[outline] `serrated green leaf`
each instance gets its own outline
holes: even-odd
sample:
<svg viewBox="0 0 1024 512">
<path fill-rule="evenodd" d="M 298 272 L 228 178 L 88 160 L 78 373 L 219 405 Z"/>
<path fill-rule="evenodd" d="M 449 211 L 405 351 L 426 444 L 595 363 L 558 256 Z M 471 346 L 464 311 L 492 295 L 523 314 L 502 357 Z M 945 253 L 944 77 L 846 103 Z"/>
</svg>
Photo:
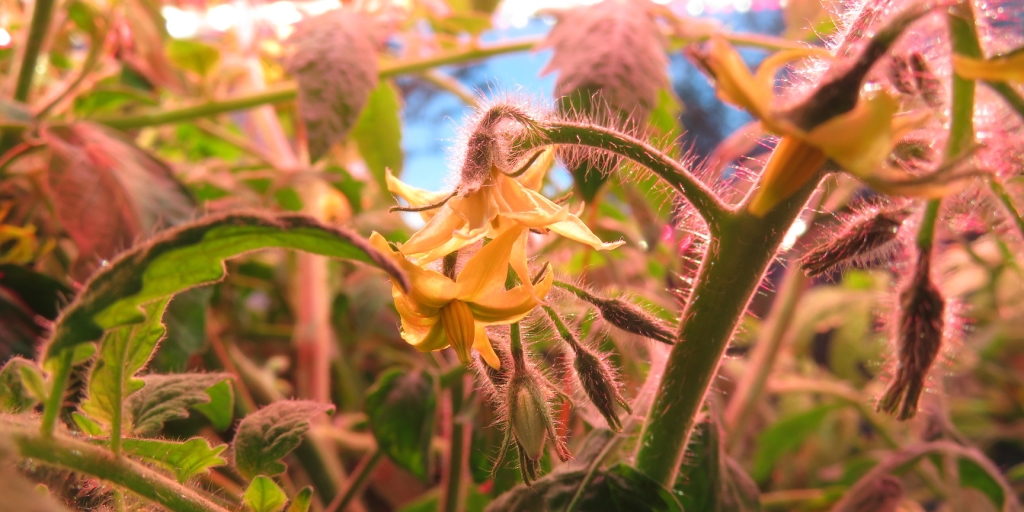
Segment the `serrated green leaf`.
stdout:
<svg viewBox="0 0 1024 512">
<path fill-rule="evenodd" d="M 217 430 L 225 430 L 231 425 L 234 415 L 234 389 L 229 381 L 224 380 L 205 390 L 210 402 L 200 404 L 193 407 L 193 408 L 206 416 L 211 422 Z"/>
<path fill-rule="evenodd" d="M 200 76 L 205 77 L 217 66 L 220 58 L 220 52 L 214 47 L 198 41 L 178 39 L 171 39 L 166 45 L 166 53 L 169 60 L 178 67 L 194 72 Z"/>
<path fill-rule="evenodd" d="M 356 123 L 372 91 L 378 84 L 378 60 L 376 46 L 376 24 L 373 19 L 349 9 L 336 9 L 305 20 L 298 24 L 288 42 L 296 48 L 285 67 L 297 78 L 299 111 L 306 128 L 310 159 L 316 161 L 326 154 L 332 145 L 344 138 Z"/>
<path fill-rule="evenodd" d="M 1007 496 L 1003 488 L 998 481 L 976 462 L 967 458 L 962 457 L 958 459 L 958 469 L 960 480 L 960 486 L 967 488 L 973 488 L 977 489 L 987 496 L 999 510 L 1008 510 Z"/>
<path fill-rule="evenodd" d="M 253 512 L 279 512 L 283 507 L 287 501 L 287 496 L 273 480 L 265 476 L 257 476 L 252 482 L 243 495 L 243 502 L 248 509 Z"/>
<path fill-rule="evenodd" d="M 308 512 L 311 503 L 313 492 L 313 487 L 308 486 L 300 490 L 292 500 L 287 509 L 287 512 Z"/>
<path fill-rule="evenodd" d="M 301 438 L 310 427 L 310 418 L 324 412 L 333 412 L 334 406 L 308 401 L 294 401 L 286 400 L 273 403 L 245 417 L 239 425 L 233 443 L 235 458 L 235 465 L 241 475 L 248 479 L 252 479 L 260 475 L 274 476 L 285 471 L 287 467 L 279 461 L 301 443 Z"/>
<path fill-rule="evenodd" d="M 127 423 L 123 421 L 126 402 L 129 396 L 141 389 L 144 385 L 144 380 L 133 377 L 149 360 L 159 341 L 165 335 L 165 329 L 162 323 L 163 312 L 167 304 L 167 298 L 143 306 L 146 317 L 144 322 L 117 328 L 107 332 L 100 344 L 99 356 L 90 373 L 87 386 L 88 395 L 81 405 L 81 410 L 92 420 L 106 427 L 119 425 L 123 428 L 127 427 Z"/>
<path fill-rule="evenodd" d="M 397 464 L 423 480 L 428 478 L 429 453 L 437 401 L 434 378 L 425 371 L 410 373 L 400 369 L 393 369 L 383 374 L 367 396 L 365 409 L 378 446 Z"/>
<path fill-rule="evenodd" d="M 404 161 L 404 156 L 401 144 L 402 124 L 400 115 L 402 106 L 400 93 L 392 81 L 382 81 L 370 94 L 367 103 L 353 129 L 351 135 L 358 147 L 360 154 L 378 185 L 386 190 L 385 169 L 389 169 L 398 177 L 401 173 Z"/>
<path fill-rule="evenodd" d="M 39 401 L 45 401 L 49 394 L 49 392 L 42 375 L 35 365 L 29 366 L 26 365 L 19 368 L 19 374 L 23 383 L 28 391 Z"/>
<path fill-rule="evenodd" d="M 814 433 L 822 424 L 828 415 L 839 406 L 832 404 L 825 404 L 786 418 L 782 419 L 760 433 L 757 440 L 758 449 L 754 457 L 754 465 L 753 476 L 756 481 L 763 481 L 769 476 L 777 461 L 782 455 L 799 447 L 805 439 Z"/>
<path fill-rule="evenodd" d="M 194 438 L 183 442 L 149 439 L 134 439 L 130 438 L 122 440 L 122 447 L 127 453 L 159 464 L 173 471 L 178 481 L 182 483 L 212 467 L 224 465 L 226 461 L 219 455 L 226 449 L 227 445 L 212 447 L 206 439 L 200 438 Z"/>
<path fill-rule="evenodd" d="M 131 413 L 133 432 L 137 434 L 151 433 L 160 430 L 167 421 L 188 417 L 188 410 L 211 404 L 212 398 L 209 390 L 222 384 L 227 386 L 226 382 L 233 377 L 229 374 L 174 374 L 164 375 L 150 374 L 142 378 L 145 384 L 141 391 L 131 396 L 128 401 L 127 408 Z M 225 404 L 218 402 L 217 407 L 223 408 Z M 231 411 L 227 410 L 227 414 L 230 422 Z"/>
<path fill-rule="evenodd" d="M 40 401 L 25 383 L 23 373 L 39 375 L 38 370 L 33 362 L 20 357 L 12 357 L 0 370 L 0 413 L 18 414 L 32 408 Z"/>
<path fill-rule="evenodd" d="M 107 329 L 143 322 L 145 318 L 140 306 L 200 285 L 218 281 L 223 277 L 225 269 L 223 260 L 256 250 L 274 247 L 305 251 L 326 256 L 356 260 L 376 265 L 388 272 L 400 283 L 406 283 L 405 276 L 392 262 L 372 248 L 366 240 L 351 232 L 323 224 L 306 216 L 289 214 L 269 215 L 244 212 L 210 216 L 162 233 L 124 253 L 88 280 L 81 292 L 59 317 L 44 352 L 44 359 L 50 360 L 62 351 L 99 339 Z"/>
</svg>

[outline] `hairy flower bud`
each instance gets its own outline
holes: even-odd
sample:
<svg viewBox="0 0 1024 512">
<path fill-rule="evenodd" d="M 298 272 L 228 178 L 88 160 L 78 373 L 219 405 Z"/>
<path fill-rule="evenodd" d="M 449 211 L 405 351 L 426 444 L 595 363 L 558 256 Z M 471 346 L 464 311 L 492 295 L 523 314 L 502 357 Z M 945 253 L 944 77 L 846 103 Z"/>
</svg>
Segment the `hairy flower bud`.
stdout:
<svg viewBox="0 0 1024 512">
<path fill-rule="evenodd" d="M 545 402 L 535 386 L 523 385 L 514 390 L 511 403 L 511 428 L 524 454 L 532 460 L 539 460 L 542 455 L 547 431 L 546 424 L 547 411 Z"/>
<path fill-rule="evenodd" d="M 941 348 L 944 324 L 944 300 L 930 279 L 930 254 L 923 251 L 919 256 L 914 276 L 910 283 L 900 294 L 900 318 L 898 340 L 899 348 L 896 374 L 877 406 L 878 410 L 893 414 L 902 421 L 915 417 L 928 373 Z"/>
<path fill-rule="evenodd" d="M 565 283 L 556 283 L 555 286 L 570 292 L 580 299 L 585 301 L 595 306 L 604 320 L 622 330 L 668 344 L 675 344 L 675 334 L 662 322 L 633 304 L 620 298 L 608 299 L 594 295 L 581 288 Z"/>
<path fill-rule="evenodd" d="M 575 353 L 573 366 L 585 393 L 607 422 L 612 431 L 622 432 L 622 424 L 615 409 L 616 403 L 623 407 L 627 412 L 631 412 L 629 405 L 621 395 L 612 371 L 602 359 L 582 348 Z"/>
<path fill-rule="evenodd" d="M 896 242 L 903 215 L 892 212 L 882 211 L 870 216 L 855 220 L 840 231 L 838 235 L 808 252 L 801 261 L 801 266 L 807 275 L 813 277 L 823 274 L 843 264 L 867 261 L 883 253 Z"/>
</svg>

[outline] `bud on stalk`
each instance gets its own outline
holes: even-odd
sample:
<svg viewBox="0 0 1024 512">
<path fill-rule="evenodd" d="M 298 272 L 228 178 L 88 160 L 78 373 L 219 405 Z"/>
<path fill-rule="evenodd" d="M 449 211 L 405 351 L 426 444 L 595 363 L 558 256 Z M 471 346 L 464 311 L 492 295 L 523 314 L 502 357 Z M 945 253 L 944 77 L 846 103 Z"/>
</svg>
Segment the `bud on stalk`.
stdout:
<svg viewBox="0 0 1024 512">
<path fill-rule="evenodd" d="M 915 417 L 928 373 L 941 348 L 944 325 L 944 300 L 930 279 L 930 252 L 923 251 L 919 255 L 916 269 L 912 280 L 900 295 L 900 309 L 898 366 L 894 380 L 890 384 L 877 406 L 878 410 L 893 414 L 901 421 Z"/>
<path fill-rule="evenodd" d="M 578 298 L 595 306 L 604 320 L 622 330 L 668 344 L 675 344 L 675 334 L 660 321 L 633 304 L 620 298 L 606 299 L 592 294 L 581 288 L 562 282 L 555 281 L 555 286 L 574 294 Z"/>
<path fill-rule="evenodd" d="M 809 277 L 814 277 L 825 273 L 841 265 L 853 262 L 869 260 L 893 245 L 897 240 L 897 235 L 902 223 L 902 216 L 896 213 L 882 211 L 869 217 L 858 219 L 846 226 L 837 236 L 807 253 L 801 261 L 801 267 Z"/>
</svg>

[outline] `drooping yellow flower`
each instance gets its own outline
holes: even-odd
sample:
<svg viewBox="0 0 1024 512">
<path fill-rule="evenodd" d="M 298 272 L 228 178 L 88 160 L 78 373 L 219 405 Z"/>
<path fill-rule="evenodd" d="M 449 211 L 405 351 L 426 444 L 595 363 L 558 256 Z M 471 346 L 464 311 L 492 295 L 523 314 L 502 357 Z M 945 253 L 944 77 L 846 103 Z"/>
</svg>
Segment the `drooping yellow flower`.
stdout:
<svg viewBox="0 0 1024 512">
<path fill-rule="evenodd" d="M 863 93 L 853 109 L 833 117 L 809 130 L 802 129 L 773 109 L 775 74 L 783 64 L 823 51 L 811 49 L 778 52 L 765 60 L 755 74 L 751 74 L 739 54 L 721 36 L 711 36 L 709 50 L 703 61 L 715 79 L 718 95 L 723 100 L 746 110 L 759 119 L 766 130 L 782 137 L 778 148 L 765 169 L 762 185 L 748 208 L 753 214 L 762 215 L 784 199 L 792 195 L 814 175 L 828 157 L 845 170 L 872 184 L 891 179 L 899 171 L 883 168 L 894 146 L 904 134 L 923 122 L 923 116 L 896 116 L 900 101 L 889 93 L 879 90 Z"/>
<path fill-rule="evenodd" d="M 975 59 L 954 53 L 952 57 L 954 70 L 957 75 L 969 80 L 984 80 L 998 82 L 1024 83 L 1024 50 L 1018 50 L 1009 54 L 986 60 Z"/>
<path fill-rule="evenodd" d="M 499 369 L 500 361 L 489 341 L 485 330 L 485 326 L 510 324 L 520 320 L 538 305 L 537 297 L 544 297 L 552 286 L 553 274 L 549 272 L 539 283 L 529 288 L 521 284 L 506 291 L 505 284 L 510 255 L 523 230 L 522 226 L 513 226 L 506 230 L 472 256 L 454 281 L 439 272 L 423 269 L 389 246 L 386 240 L 374 231 L 369 240 L 381 252 L 390 256 L 408 276 L 410 287 L 406 294 L 398 285 L 393 287 L 393 297 L 401 319 L 403 339 L 418 350 L 424 352 L 442 349 L 450 345 L 464 364 L 470 361 L 471 348 L 477 350 L 488 365 Z"/>
<path fill-rule="evenodd" d="M 450 253 L 487 237 L 494 238 L 508 226 L 515 224 L 527 228 L 546 229 L 599 250 L 608 250 L 620 246 L 625 242 L 604 243 L 574 214 L 567 207 L 556 204 L 539 193 L 543 178 L 553 159 L 553 149 L 547 149 L 517 178 L 510 177 L 494 167 L 481 187 L 462 195 L 456 194 L 438 208 L 420 212 L 427 223 L 402 246 L 401 252 L 421 264 L 436 260 Z M 421 190 L 403 183 L 388 172 L 387 181 L 389 191 L 407 201 L 412 208 L 420 208 L 441 202 L 450 195 Z"/>
</svg>

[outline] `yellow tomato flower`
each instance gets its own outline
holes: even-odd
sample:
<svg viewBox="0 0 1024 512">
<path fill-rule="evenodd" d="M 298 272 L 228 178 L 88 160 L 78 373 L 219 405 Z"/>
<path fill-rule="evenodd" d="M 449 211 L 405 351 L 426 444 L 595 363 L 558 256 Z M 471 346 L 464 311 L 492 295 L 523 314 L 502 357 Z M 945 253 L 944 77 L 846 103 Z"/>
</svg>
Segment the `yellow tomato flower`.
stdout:
<svg viewBox="0 0 1024 512">
<path fill-rule="evenodd" d="M 370 237 L 371 244 L 396 262 L 408 276 L 410 287 L 406 294 L 397 284 L 393 288 L 393 297 L 401 319 L 403 339 L 418 350 L 424 352 L 442 349 L 450 345 L 464 364 L 470 361 L 471 349 L 476 349 L 486 363 L 496 369 L 500 367 L 500 361 L 489 341 L 485 330 L 485 326 L 510 324 L 521 320 L 538 305 L 537 297 L 544 297 L 552 286 L 553 274 L 548 272 L 542 281 L 529 288 L 521 284 L 509 290 L 504 289 L 512 249 L 523 231 L 523 227 L 515 226 L 506 230 L 472 256 L 454 281 L 438 272 L 424 269 L 410 261 L 398 251 L 394 251 L 380 234 L 375 232 Z"/>
<path fill-rule="evenodd" d="M 995 57 L 987 60 L 975 59 L 954 53 L 952 57 L 954 70 L 957 75 L 969 80 L 984 80 L 998 82 L 1005 82 L 1024 83 L 1024 50 L 1018 50 L 1007 55 Z"/>
<path fill-rule="evenodd" d="M 760 216 L 804 185 L 818 170 L 828 157 L 847 171 L 871 183 L 894 176 L 898 171 L 882 168 L 896 143 L 908 131 L 923 122 L 923 116 L 896 116 L 899 105 L 898 99 L 883 91 L 864 92 L 852 110 L 836 116 L 808 130 L 802 129 L 773 110 L 775 73 L 786 63 L 824 51 L 811 49 L 782 51 L 767 58 L 752 76 L 739 54 L 719 35 L 710 38 L 708 55 L 702 60 L 715 79 L 718 96 L 723 100 L 746 110 L 759 119 L 765 129 L 782 137 L 779 147 L 766 167 L 761 187 L 750 206 L 750 212 Z"/>
<path fill-rule="evenodd" d="M 455 195 L 438 208 L 420 212 L 427 223 L 402 246 L 401 252 L 422 265 L 487 237 L 494 238 L 509 225 L 516 224 L 526 228 L 546 229 L 599 250 L 608 250 L 620 246 L 625 242 L 604 243 L 574 214 L 565 207 L 554 203 L 539 193 L 543 177 L 553 160 L 553 149 L 548 149 L 518 178 L 510 177 L 494 167 L 484 184 L 476 190 L 463 195 Z M 425 191 L 402 183 L 388 171 L 387 182 L 389 191 L 407 201 L 412 208 L 420 208 L 444 201 L 450 194 Z"/>
</svg>

